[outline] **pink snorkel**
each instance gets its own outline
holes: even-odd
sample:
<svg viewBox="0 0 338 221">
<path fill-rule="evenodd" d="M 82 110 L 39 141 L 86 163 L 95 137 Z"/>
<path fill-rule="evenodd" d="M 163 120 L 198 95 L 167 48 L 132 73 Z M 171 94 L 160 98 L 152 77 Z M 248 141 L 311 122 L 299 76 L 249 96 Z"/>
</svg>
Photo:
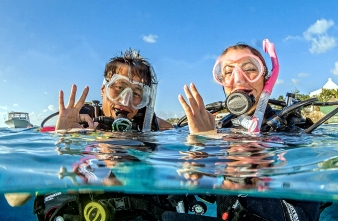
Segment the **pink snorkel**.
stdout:
<svg viewBox="0 0 338 221">
<path fill-rule="evenodd" d="M 272 64 L 272 71 L 271 75 L 265 84 L 259 99 L 254 115 L 250 119 L 247 115 L 243 115 L 239 116 L 237 120 L 238 120 L 239 124 L 248 129 L 248 132 L 260 132 L 260 130 L 264 115 L 267 104 L 273 88 L 277 79 L 279 71 L 279 65 L 278 60 L 273 43 L 270 43 L 268 39 L 264 39 L 263 42 L 263 50 L 267 53 L 268 53 L 271 58 Z"/>
</svg>

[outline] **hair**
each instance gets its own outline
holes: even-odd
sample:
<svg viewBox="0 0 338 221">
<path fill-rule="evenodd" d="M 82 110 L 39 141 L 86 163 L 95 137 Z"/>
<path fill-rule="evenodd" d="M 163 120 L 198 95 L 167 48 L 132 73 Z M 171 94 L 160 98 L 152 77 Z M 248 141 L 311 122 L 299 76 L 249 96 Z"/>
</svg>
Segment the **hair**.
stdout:
<svg viewBox="0 0 338 221">
<path fill-rule="evenodd" d="M 268 69 L 265 60 L 260 52 L 256 49 L 251 46 L 244 43 L 236 43 L 238 44 L 229 47 L 225 49 L 222 53 L 222 55 L 224 55 L 230 50 L 247 49 L 249 49 L 253 55 L 257 56 L 261 61 L 264 67 L 264 72 L 265 80 L 267 79 L 268 75 Z"/>
<path fill-rule="evenodd" d="M 104 76 L 107 81 L 109 81 L 111 77 L 119 71 L 119 66 L 121 63 L 130 66 L 131 70 L 131 77 L 130 75 L 131 81 L 134 76 L 136 76 L 140 77 L 145 85 L 150 86 L 153 84 L 158 84 L 157 80 L 156 75 L 153 69 L 153 68 L 149 62 L 139 54 L 139 51 L 136 51 L 132 49 L 129 49 L 124 52 L 121 52 L 119 56 L 113 57 L 106 65 L 104 73 Z"/>
</svg>

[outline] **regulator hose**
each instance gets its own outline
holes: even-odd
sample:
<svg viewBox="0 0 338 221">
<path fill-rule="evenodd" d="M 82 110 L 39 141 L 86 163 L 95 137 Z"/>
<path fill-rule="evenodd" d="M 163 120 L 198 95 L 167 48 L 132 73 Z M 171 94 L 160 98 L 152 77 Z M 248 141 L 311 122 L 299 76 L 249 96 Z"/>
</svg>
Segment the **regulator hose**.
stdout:
<svg viewBox="0 0 338 221">
<path fill-rule="evenodd" d="M 337 113 L 338 113 L 338 107 L 332 111 L 325 116 L 321 119 L 308 128 L 303 131 L 303 133 L 311 133 L 311 132 L 322 124 Z"/>
</svg>

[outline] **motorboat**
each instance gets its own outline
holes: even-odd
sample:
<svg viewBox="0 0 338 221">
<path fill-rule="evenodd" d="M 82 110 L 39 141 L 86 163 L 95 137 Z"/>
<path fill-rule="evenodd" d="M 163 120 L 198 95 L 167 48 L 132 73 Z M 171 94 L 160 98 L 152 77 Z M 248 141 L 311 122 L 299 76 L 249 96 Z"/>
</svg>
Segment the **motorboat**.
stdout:
<svg viewBox="0 0 338 221">
<path fill-rule="evenodd" d="M 32 127 L 34 126 L 30 123 L 29 114 L 25 112 L 12 112 L 14 111 L 8 113 L 7 121 L 6 119 L 5 122 L 5 123 L 8 127 L 13 128 L 27 128 Z"/>
</svg>

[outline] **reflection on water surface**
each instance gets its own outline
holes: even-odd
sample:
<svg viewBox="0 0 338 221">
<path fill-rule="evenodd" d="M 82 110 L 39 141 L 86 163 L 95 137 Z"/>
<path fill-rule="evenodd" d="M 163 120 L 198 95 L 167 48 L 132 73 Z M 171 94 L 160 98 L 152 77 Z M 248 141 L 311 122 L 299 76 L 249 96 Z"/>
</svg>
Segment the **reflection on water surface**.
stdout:
<svg viewBox="0 0 338 221">
<path fill-rule="evenodd" d="M 338 164 L 338 134 L 334 125 L 325 125 L 316 130 L 313 134 L 309 135 L 272 133 L 255 137 L 228 130 L 223 132 L 223 137 L 215 139 L 197 136 L 188 136 L 188 131 L 184 129 L 147 134 L 137 133 L 108 133 L 72 134 L 64 135 L 41 133 L 34 130 L 18 130 L 0 129 L 0 163 L 1 177 L 0 184 L 2 192 L 46 192 L 58 190 L 64 191 L 89 189 L 96 190 L 124 191 L 130 193 L 204 193 L 231 194 L 246 193 L 251 195 L 311 199 L 335 199 L 338 192 L 337 168 Z"/>
</svg>

